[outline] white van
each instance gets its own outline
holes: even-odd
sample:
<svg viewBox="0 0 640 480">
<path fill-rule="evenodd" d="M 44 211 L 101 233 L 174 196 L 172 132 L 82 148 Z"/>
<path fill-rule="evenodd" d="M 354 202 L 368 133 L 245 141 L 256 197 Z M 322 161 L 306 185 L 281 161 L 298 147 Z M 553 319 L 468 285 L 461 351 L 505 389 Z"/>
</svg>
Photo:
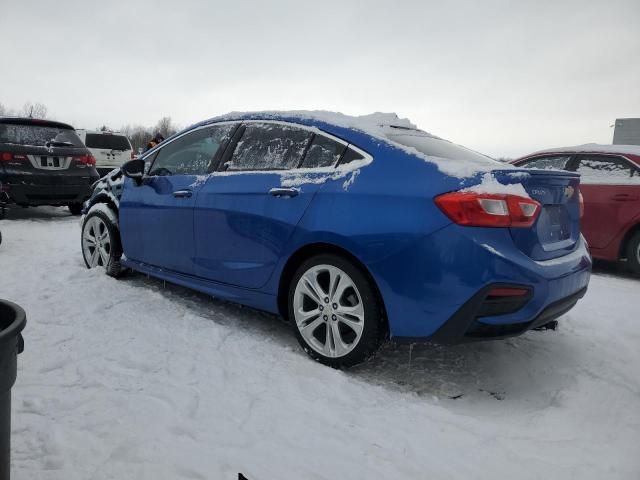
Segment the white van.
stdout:
<svg viewBox="0 0 640 480">
<path fill-rule="evenodd" d="M 96 160 L 96 168 L 101 177 L 110 171 L 121 166 L 124 163 L 132 159 L 134 155 L 130 141 L 126 136 L 118 132 L 104 131 L 94 131 L 79 129 L 76 132 L 85 145 L 91 152 Z"/>
</svg>

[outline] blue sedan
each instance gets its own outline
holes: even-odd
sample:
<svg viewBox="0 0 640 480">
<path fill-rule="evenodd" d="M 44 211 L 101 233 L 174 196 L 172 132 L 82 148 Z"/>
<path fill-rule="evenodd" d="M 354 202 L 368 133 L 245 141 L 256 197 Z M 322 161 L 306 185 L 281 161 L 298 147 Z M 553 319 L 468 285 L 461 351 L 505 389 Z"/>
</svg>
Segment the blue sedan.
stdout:
<svg viewBox="0 0 640 480">
<path fill-rule="evenodd" d="M 313 358 L 332 367 L 348 367 L 371 357 L 385 339 L 453 343 L 513 336 L 551 323 L 574 306 L 587 289 L 592 263 L 580 230 L 581 203 L 578 174 L 553 170 L 517 169 L 420 130 L 407 121 L 387 115 L 352 117 L 324 112 L 265 112 L 220 116 L 185 129 L 101 180 L 85 207 L 82 234 L 82 252 L 87 267 L 102 267 L 115 278 L 128 268 L 250 307 L 279 314 L 290 320 L 300 345 Z"/>
</svg>

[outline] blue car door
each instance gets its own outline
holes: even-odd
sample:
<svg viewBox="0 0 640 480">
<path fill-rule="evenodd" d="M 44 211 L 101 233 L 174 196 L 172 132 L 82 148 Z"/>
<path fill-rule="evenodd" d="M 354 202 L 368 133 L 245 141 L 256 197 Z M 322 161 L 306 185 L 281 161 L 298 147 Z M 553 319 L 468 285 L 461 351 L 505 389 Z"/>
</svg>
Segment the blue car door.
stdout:
<svg viewBox="0 0 640 480">
<path fill-rule="evenodd" d="M 247 123 L 240 127 L 220 164 L 220 171 L 210 176 L 198 194 L 194 219 L 197 274 L 207 279 L 248 288 L 259 288 L 267 282 L 284 251 L 290 237 L 316 192 L 322 185 L 322 178 L 314 177 L 313 168 L 324 167 L 325 177 L 331 176 L 325 172 L 336 164 L 346 147 L 344 143 L 296 126 L 275 122 L 255 122 Z"/>
<path fill-rule="evenodd" d="M 123 250 L 128 259 L 186 274 L 194 274 L 194 208 L 198 193 L 213 162 L 228 140 L 236 124 L 221 124 L 198 128 L 172 140 L 155 154 L 147 174 L 139 186 L 129 179 L 125 186 L 120 204 L 120 216 Z"/>
</svg>

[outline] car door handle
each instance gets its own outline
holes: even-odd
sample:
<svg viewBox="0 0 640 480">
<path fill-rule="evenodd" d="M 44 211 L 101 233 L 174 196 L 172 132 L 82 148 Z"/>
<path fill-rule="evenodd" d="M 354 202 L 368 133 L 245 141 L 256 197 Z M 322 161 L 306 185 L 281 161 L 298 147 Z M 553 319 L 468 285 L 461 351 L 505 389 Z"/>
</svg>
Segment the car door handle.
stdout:
<svg viewBox="0 0 640 480">
<path fill-rule="evenodd" d="M 192 191 L 190 190 L 185 189 L 183 190 L 178 190 L 173 192 L 173 196 L 176 198 L 187 198 L 192 196 Z"/>
<path fill-rule="evenodd" d="M 639 199 L 640 198 L 636 195 L 628 194 L 614 194 L 611 198 L 612 200 L 617 201 L 634 201 Z"/>
<path fill-rule="evenodd" d="M 298 195 L 300 191 L 296 188 L 273 188 L 269 190 L 269 194 L 276 197 L 294 197 Z"/>
</svg>

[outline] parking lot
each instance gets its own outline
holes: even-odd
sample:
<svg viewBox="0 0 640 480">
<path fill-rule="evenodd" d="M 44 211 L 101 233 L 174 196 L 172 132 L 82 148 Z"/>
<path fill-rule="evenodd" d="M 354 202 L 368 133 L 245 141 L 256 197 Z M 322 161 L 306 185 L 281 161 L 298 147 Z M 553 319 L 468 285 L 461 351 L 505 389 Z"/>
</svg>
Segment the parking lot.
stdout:
<svg viewBox="0 0 640 480">
<path fill-rule="evenodd" d="M 274 317 L 220 301 L 134 273 L 116 281 L 97 269 L 87 271 L 81 257 L 79 220 L 63 208 L 13 209 L 0 224 L 3 240 L 0 249 L 0 297 L 19 302 L 27 310 L 26 347 L 19 359 L 18 379 L 13 391 L 12 469 L 16 478 L 71 479 L 104 478 L 236 478 L 239 471 L 251 479 L 302 478 L 634 478 L 640 468 L 637 449 L 640 439 L 640 363 L 639 280 L 616 267 L 597 264 L 588 293 L 570 313 L 561 318 L 558 331 L 533 332 L 511 340 L 442 347 L 430 345 L 387 345 L 372 362 L 347 371 L 337 371 L 312 362 L 300 351 L 288 325 Z"/>
</svg>

